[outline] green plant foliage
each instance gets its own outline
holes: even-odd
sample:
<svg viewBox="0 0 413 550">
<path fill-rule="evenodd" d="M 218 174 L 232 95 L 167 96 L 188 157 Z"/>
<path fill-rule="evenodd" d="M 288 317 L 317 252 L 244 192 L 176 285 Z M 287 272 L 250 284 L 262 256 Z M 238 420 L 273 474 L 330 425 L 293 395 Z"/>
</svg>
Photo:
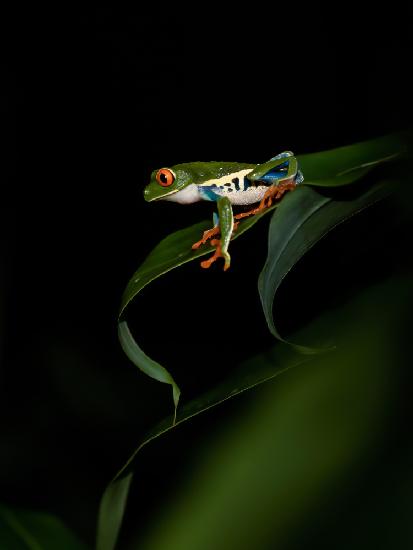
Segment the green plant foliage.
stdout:
<svg viewBox="0 0 413 550">
<path fill-rule="evenodd" d="M 334 226 L 386 196 L 395 188 L 395 180 L 380 177 L 379 164 L 395 164 L 404 157 L 407 148 L 404 136 L 391 136 L 334 150 L 298 157 L 305 176 L 305 184 L 282 199 L 280 203 L 258 215 L 241 221 L 234 238 L 238 238 L 264 216 L 277 209 L 270 226 L 268 258 L 259 280 L 259 288 L 265 316 L 272 334 L 281 339 L 272 319 L 272 308 L 275 294 L 281 282 L 299 259 Z M 156 246 L 130 280 L 123 296 L 119 319 L 119 336 L 123 349 L 134 364 L 152 378 L 172 385 L 175 409 L 173 417 L 166 420 L 147 436 L 107 489 L 101 503 L 98 536 L 98 550 L 113 550 L 120 527 L 131 477 L 133 460 L 139 450 L 150 441 L 180 423 L 229 398 L 266 381 L 291 366 L 306 361 L 309 357 L 296 352 L 309 350 L 298 346 L 297 350 L 286 352 L 285 344 L 279 343 L 272 356 L 261 357 L 244 366 L 242 377 L 236 369 L 227 381 L 207 395 L 183 406 L 177 412 L 180 390 L 172 376 L 164 367 L 146 355 L 135 341 L 127 325 L 127 307 L 141 291 L 150 282 L 178 266 L 212 252 L 210 245 L 194 251 L 190 247 L 211 224 L 206 221 L 173 233 Z M 374 169 L 375 177 L 366 180 L 365 176 Z M 342 188 L 339 195 L 337 187 Z"/>
<path fill-rule="evenodd" d="M 24 510 L 19 510 L 0 505 L 0 547 L 5 550 L 87 550 L 87 546 L 80 542 L 74 534 L 58 519 L 48 514 L 35 512 Z"/>
<path fill-rule="evenodd" d="M 122 347 L 131 361 L 146 374 L 159 381 L 172 385 L 175 412 L 179 402 L 180 390 L 172 376 L 164 367 L 146 355 L 134 339 L 127 326 L 126 315 L 127 306 L 150 282 L 173 269 L 209 253 L 214 250 L 209 244 L 195 251 L 191 249 L 192 244 L 198 240 L 203 231 L 210 227 L 210 222 L 204 221 L 193 226 L 176 232 L 168 236 L 157 245 L 134 274 L 126 287 L 121 304 L 119 319 L 119 336 Z M 403 158 L 407 151 L 407 137 L 403 135 L 393 135 L 324 152 L 298 156 L 305 178 L 303 189 L 307 186 L 337 187 L 344 186 L 357 181 L 378 165 Z M 305 242 L 311 241 L 311 246 L 336 224 L 362 208 L 360 204 L 348 208 L 344 200 L 336 207 L 330 205 L 336 201 L 320 196 L 318 209 L 311 213 L 311 225 L 318 225 L 317 232 L 313 235 L 307 233 Z M 305 208 L 306 204 L 303 194 L 310 196 L 311 192 L 297 189 L 295 193 L 300 191 L 298 199 L 293 200 L 287 195 L 281 202 L 283 213 L 280 221 L 274 216 L 276 229 L 279 233 L 278 242 L 285 235 L 291 235 L 292 229 L 300 225 L 296 238 L 301 238 L 306 228 L 304 221 L 310 214 Z M 237 238 L 252 227 L 263 217 L 274 211 L 278 204 L 258 215 L 242 220 L 234 237 Z M 271 307 L 265 295 L 263 303 L 267 321 L 274 336 L 280 337 L 269 317 L 268 310 Z M 266 266 L 267 273 L 271 262 L 279 253 L 276 246 L 272 246 Z M 260 289 L 269 277 L 261 277 Z M 359 202 L 370 200 L 367 192 L 366 198 L 359 198 Z M 288 245 L 283 255 L 285 260 L 289 253 Z M 330 206 L 322 208 L 323 201 L 329 202 Z M 335 215 L 327 215 L 326 212 L 334 209 Z M 292 254 L 289 269 L 294 265 Z M 317 200 L 313 193 L 313 202 Z M 300 210 L 296 210 L 299 201 Z M 292 224 L 291 217 L 295 219 Z"/>
<path fill-rule="evenodd" d="M 112 550 L 115 546 L 116 539 L 121 525 L 122 516 L 126 505 L 127 496 L 133 473 L 134 462 L 137 455 L 149 442 L 173 429 L 180 424 L 241 393 L 271 380 L 283 372 L 308 361 L 308 357 L 298 353 L 290 346 L 280 343 L 271 350 L 247 361 L 234 370 L 230 377 L 212 390 L 194 400 L 186 403 L 179 409 L 176 422 L 172 424 L 171 417 L 167 417 L 146 435 L 126 464 L 118 473 L 106 490 L 101 501 L 97 538 L 97 550 Z"/>
<path fill-rule="evenodd" d="M 298 156 L 300 165 L 305 177 L 305 184 L 326 187 L 338 187 L 350 184 L 363 177 L 372 169 L 383 163 L 401 160 L 410 154 L 410 134 L 406 133 L 394 134 L 363 142 L 326 151 Z"/>
<path fill-rule="evenodd" d="M 304 540 L 308 519 L 314 514 L 323 516 L 331 500 L 345 490 L 350 478 L 377 453 L 386 427 L 386 417 L 394 406 L 399 373 L 394 367 L 394 356 L 400 345 L 398 334 L 403 323 L 400 313 L 406 298 L 405 288 L 399 294 L 399 285 L 382 285 L 346 309 L 346 323 L 341 332 L 341 340 L 345 345 L 331 354 L 312 356 L 305 368 L 295 369 L 277 379 L 277 384 L 268 384 L 265 392 L 259 392 L 243 417 L 227 426 L 219 433 L 215 444 L 210 445 L 190 482 L 174 500 L 174 507 L 166 509 L 144 544 L 140 539 L 139 548 L 154 550 L 215 550 L 262 548 L 306 548 L 307 544 L 290 545 L 302 533 Z M 385 304 L 386 318 L 376 314 L 377 303 Z M 364 540 L 355 547 L 366 548 Z M 357 533 L 364 528 L 360 524 Z M 343 547 L 355 548 L 352 544 Z"/>
<path fill-rule="evenodd" d="M 278 339 L 283 340 L 275 325 L 272 312 L 275 295 L 283 279 L 304 254 L 334 227 L 365 208 L 386 197 L 396 189 L 398 182 L 393 180 L 383 180 L 368 186 L 361 186 L 356 196 L 349 200 L 321 194 L 311 187 L 304 186 L 289 194 L 281 203 L 276 216 L 272 217 L 269 229 L 268 258 L 260 275 L 258 285 L 264 313 L 271 333 Z M 314 350 L 296 344 L 297 349 L 310 353 Z"/>
<path fill-rule="evenodd" d="M 101 500 L 98 519 L 97 534 L 96 550 L 112 550 L 115 546 L 125 510 L 127 498 L 133 473 L 128 474 L 115 478 L 106 490 Z"/>
<path fill-rule="evenodd" d="M 131 334 L 126 322 L 125 315 L 127 306 L 139 293 L 149 283 L 172 269 L 212 252 L 214 249 L 209 245 L 195 251 L 191 249 L 192 244 L 198 240 L 203 231 L 210 227 L 210 222 L 205 221 L 190 227 L 176 232 L 168 236 L 156 246 L 130 280 L 123 295 L 119 319 L 119 338 L 123 349 L 130 360 L 146 374 L 161 382 L 170 384 L 172 388 L 175 407 L 175 415 L 179 399 L 180 391 L 171 374 L 161 365 L 147 356 L 138 345 Z M 259 221 L 262 217 L 275 209 L 276 205 L 261 214 L 242 221 L 234 237 L 237 238 Z"/>
</svg>

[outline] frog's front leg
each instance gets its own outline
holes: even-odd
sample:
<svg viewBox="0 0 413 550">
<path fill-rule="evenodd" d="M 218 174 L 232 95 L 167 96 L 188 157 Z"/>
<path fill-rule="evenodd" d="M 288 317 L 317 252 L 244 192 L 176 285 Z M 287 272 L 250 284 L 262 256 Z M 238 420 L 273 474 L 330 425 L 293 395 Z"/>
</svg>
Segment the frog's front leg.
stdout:
<svg viewBox="0 0 413 550">
<path fill-rule="evenodd" d="M 228 248 L 234 227 L 234 219 L 230 200 L 226 197 L 221 197 L 217 203 L 218 208 L 219 224 L 217 227 L 218 231 L 221 235 L 221 239 L 215 239 L 211 241 L 211 245 L 216 247 L 215 253 L 207 260 L 201 262 L 201 267 L 205 268 L 209 268 L 218 258 L 223 257 L 225 261 L 224 270 L 225 272 L 230 266 L 231 259 L 228 252 Z"/>
<path fill-rule="evenodd" d="M 208 240 L 217 235 L 221 232 L 220 231 L 219 227 L 214 227 L 214 228 L 204 231 L 202 238 L 198 241 L 192 245 L 192 249 L 194 250 L 198 249 L 201 245 L 205 244 Z"/>
</svg>

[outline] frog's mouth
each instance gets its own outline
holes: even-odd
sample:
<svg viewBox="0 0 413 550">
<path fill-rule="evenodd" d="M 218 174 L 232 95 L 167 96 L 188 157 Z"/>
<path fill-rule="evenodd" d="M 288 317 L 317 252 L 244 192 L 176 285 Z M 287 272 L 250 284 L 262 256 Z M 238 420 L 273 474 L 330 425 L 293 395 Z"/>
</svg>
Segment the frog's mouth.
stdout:
<svg viewBox="0 0 413 550">
<path fill-rule="evenodd" d="M 178 190 L 172 190 L 167 193 L 157 194 L 155 193 L 160 193 L 163 191 L 157 186 L 151 189 L 151 186 L 145 188 L 143 192 L 145 201 L 148 202 L 153 202 L 162 200 L 166 200 L 166 197 L 177 192 Z"/>
<path fill-rule="evenodd" d="M 152 200 L 164 200 L 172 202 L 176 202 L 182 204 L 191 204 L 198 201 L 202 200 L 199 192 L 197 184 L 191 184 L 180 190 L 175 190 L 165 195 L 158 197 Z"/>
</svg>

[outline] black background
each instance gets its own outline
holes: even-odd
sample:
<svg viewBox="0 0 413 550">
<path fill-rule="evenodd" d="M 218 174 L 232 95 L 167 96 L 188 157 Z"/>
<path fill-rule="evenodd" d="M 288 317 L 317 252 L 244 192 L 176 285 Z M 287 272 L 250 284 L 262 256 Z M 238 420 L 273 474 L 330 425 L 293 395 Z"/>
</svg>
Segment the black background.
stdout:
<svg viewBox="0 0 413 550">
<path fill-rule="evenodd" d="M 56 512 L 87 540 L 92 540 L 97 503 L 104 486 L 129 455 L 146 429 L 170 411 L 170 391 L 138 374 L 120 350 L 116 334 L 116 317 L 121 295 L 130 276 L 155 244 L 170 232 L 211 216 L 211 205 L 145 204 L 141 193 L 153 169 L 185 161 L 220 160 L 260 163 L 288 148 L 299 154 L 329 148 L 407 128 L 411 123 L 411 37 L 408 14 L 394 7 L 391 13 L 347 12 L 342 6 L 326 11 L 313 5 L 310 10 L 273 3 L 265 8 L 243 9 L 227 13 L 199 6 L 183 13 L 159 6 L 142 14 L 142 8 L 39 9 L 3 15 L 2 110 L 5 116 L 2 171 L 1 232 L 2 278 L 0 402 L 0 501 Z M 195 263 L 154 284 L 134 308 L 131 321 L 145 350 L 173 370 L 187 399 L 212 385 L 238 359 L 271 342 L 262 317 L 255 282 L 265 257 L 266 225 L 261 226 L 232 245 L 233 266 L 225 278 L 217 266 L 206 274 Z M 233 404 L 199 421 L 197 430 L 177 433 L 174 442 L 157 443 L 142 460 L 142 479 L 146 508 L 139 517 L 142 524 L 190 466 L 191 445 Z M 336 300 L 330 291 L 355 271 L 347 254 L 348 236 L 338 231 L 331 242 L 306 260 L 302 270 L 312 273 L 305 292 L 288 293 L 281 306 L 280 323 L 287 330 L 303 324 L 315 311 L 297 307 L 303 297 L 314 307 L 308 288 L 324 292 L 324 304 Z M 383 211 L 377 209 L 355 224 L 351 238 L 359 243 L 359 280 L 368 280 L 378 263 L 376 251 L 363 237 L 369 222 L 379 232 Z M 152 468 L 160 455 L 172 465 L 177 474 L 172 480 L 155 483 Z M 240 347 L 239 324 L 248 334 Z M 221 330 L 229 310 L 231 323 Z"/>
</svg>

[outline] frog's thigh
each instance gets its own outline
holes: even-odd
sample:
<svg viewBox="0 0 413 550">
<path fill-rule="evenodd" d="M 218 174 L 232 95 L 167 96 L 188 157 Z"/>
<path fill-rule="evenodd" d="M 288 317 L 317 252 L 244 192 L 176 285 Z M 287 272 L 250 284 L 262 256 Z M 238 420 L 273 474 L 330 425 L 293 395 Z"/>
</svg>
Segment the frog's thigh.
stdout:
<svg viewBox="0 0 413 550">
<path fill-rule="evenodd" d="M 287 172 L 284 177 L 277 179 L 277 182 L 289 179 L 295 176 L 297 172 L 298 168 L 296 157 L 290 156 L 288 157 L 277 157 L 265 163 L 257 165 L 257 166 L 252 172 L 248 174 L 248 179 L 252 181 L 260 180 L 264 176 L 282 164 L 288 162 L 288 168 Z"/>
</svg>

